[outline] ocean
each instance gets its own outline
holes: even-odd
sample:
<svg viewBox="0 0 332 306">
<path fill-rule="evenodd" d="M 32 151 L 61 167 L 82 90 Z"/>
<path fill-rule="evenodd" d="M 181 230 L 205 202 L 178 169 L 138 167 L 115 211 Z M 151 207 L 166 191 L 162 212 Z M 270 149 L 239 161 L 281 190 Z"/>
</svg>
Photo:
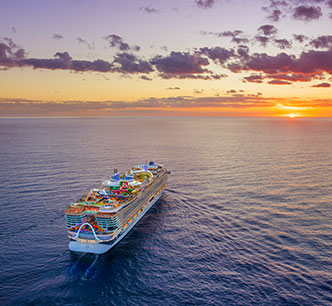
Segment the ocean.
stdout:
<svg viewBox="0 0 332 306">
<path fill-rule="evenodd" d="M 225 118 L 32 118 L 28 119 L 0 119 L 0 175 L 1 187 L 0 210 L 0 305 L 332 305 L 332 119 L 280 118 L 276 119 Z M 64 214 L 67 205 L 111 175 L 114 167 L 124 171 L 137 164 L 152 161 L 165 165 L 171 173 L 166 190 L 161 198 L 123 240 L 107 254 L 100 255 L 73 253 L 69 249 Z"/>
</svg>

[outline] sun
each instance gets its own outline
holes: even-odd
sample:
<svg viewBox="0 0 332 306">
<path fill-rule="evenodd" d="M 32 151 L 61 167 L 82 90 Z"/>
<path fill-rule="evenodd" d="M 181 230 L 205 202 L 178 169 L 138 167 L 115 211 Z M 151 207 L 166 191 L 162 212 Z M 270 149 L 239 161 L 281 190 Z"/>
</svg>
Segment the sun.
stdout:
<svg viewBox="0 0 332 306">
<path fill-rule="evenodd" d="M 288 117 L 293 119 L 294 118 L 297 116 L 294 114 L 289 114 Z"/>
</svg>

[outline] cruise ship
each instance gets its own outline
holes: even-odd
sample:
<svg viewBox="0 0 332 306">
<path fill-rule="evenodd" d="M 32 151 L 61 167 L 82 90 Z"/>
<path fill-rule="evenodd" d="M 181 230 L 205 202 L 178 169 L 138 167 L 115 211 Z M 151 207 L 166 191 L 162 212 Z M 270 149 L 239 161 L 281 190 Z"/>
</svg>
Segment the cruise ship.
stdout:
<svg viewBox="0 0 332 306">
<path fill-rule="evenodd" d="M 116 168 L 110 179 L 104 181 L 99 189 L 93 188 L 74 203 L 70 204 L 65 211 L 66 224 L 70 241 L 69 248 L 72 251 L 89 253 L 102 254 L 108 251 L 123 239 L 126 235 L 134 226 L 156 202 L 162 194 L 167 183 L 168 173 L 165 167 L 154 162 L 150 162 L 147 164 L 137 165 L 121 176 Z"/>
</svg>

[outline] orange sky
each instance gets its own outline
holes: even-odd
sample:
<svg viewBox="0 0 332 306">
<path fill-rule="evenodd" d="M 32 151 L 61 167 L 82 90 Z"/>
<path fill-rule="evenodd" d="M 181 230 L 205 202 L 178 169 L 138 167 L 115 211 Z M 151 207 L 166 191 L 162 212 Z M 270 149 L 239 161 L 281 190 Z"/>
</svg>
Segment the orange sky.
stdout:
<svg viewBox="0 0 332 306">
<path fill-rule="evenodd" d="M 0 4 L 0 9 L 6 13 L 0 22 L 3 31 L 0 41 L 0 117 L 53 116 L 212 116 L 323 117 L 332 117 L 332 86 L 332 37 L 329 32 L 331 21 L 329 17 L 331 9 L 327 0 L 322 0 L 315 6 L 307 5 L 306 10 L 298 10 L 298 1 L 291 0 L 285 4 L 269 0 L 244 3 L 239 0 L 230 2 L 216 1 L 156 1 L 154 5 L 146 7 L 144 1 L 134 1 L 129 4 L 119 1 L 94 4 L 89 2 L 71 3 L 60 1 L 55 5 L 38 0 L 30 4 L 15 0 Z M 277 16 L 273 15 L 275 9 L 282 13 Z"/>
</svg>

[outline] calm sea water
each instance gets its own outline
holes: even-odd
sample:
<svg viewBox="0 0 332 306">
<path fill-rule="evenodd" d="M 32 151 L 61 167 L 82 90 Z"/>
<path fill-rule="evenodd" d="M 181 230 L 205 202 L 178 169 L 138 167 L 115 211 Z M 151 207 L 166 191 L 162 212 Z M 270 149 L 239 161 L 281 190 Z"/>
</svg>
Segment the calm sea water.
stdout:
<svg viewBox="0 0 332 306">
<path fill-rule="evenodd" d="M 0 209 L 0 305 L 332 305 L 332 119 L 240 119 L 144 118 L 60 119 L 0 119 L 0 174 L 1 186 Z M 105 255 L 78 254 L 69 252 L 63 212 L 68 204 L 110 175 L 115 167 L 123 171 L 139 163 L 151 160 L 164 164 L 172 172 L 164 195 L 123 241 Z"/>
</svg>

